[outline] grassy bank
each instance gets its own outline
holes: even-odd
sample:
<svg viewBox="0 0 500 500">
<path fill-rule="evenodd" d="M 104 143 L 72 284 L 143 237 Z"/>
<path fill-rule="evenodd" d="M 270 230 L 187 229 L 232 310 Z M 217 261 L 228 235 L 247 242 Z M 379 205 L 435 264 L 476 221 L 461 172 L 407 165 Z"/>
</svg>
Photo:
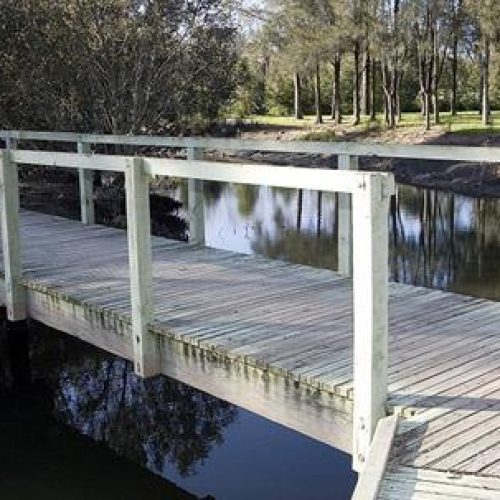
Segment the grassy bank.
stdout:
<svg viewBox="0 0 500 500">
<path fill-rule="evenodd" d="M 424 133 L 429 135 L 452 134 L 468 135 L 495 134 L 500 134 L 500 111 L 492 112 L 491 125 L 487 127 L 482 126 L 481 117 L 476 110 L 475 111 L 461 112 L 454 116 L 446 112 L 441 113 L 441 123 L 437 125 L 433 124 L 431 131 L 425 132 L 422 116 L 418 113 L 403 113 L 402 118 L 395 130 L 389 130 L 386 125 L 382 114 L 378 114 L 375 120 L 371 120 L 367 117 L 362 117 L 359 125 L 352 126 L 352 116 L 345 116 L 342 124 L 338 126 L 334 124 L 330 116 L 323 116 L 324 123 L 320 125 L 315 124 L 315 116 L 309 115 L 300 120 L 287 116 L 255 115 L 250 117 L 251 121 L 261 126 L 276 130 L 282 129 L 290 132 L 296 139 L 315 140 L 333 140 L 352 139 L 368 137 L 375 138 L 389 134 L 393 140 L 398 140 L 398 134 L 406 138 L 413 133 L 420 136 Z"/>
</svg>

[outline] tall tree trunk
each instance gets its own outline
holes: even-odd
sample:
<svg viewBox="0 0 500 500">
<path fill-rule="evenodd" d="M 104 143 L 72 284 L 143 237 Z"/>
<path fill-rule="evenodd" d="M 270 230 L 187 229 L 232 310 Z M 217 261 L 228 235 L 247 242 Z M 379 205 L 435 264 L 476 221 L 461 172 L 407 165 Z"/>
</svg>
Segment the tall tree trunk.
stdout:
<svg viewBox="0 0 500 500">
<path fill-rule="evenodd" d="M 388 125 L 390 124 L 389 113 L 389 109 L 390 109 L 388 96 L 386 92 L 384 91 L 383 95 L 384 99 L 383 98 L 384 106 L 384 116 L 385 124 Z"/>
<path fill-rule="evenodd" d="M 338 54 L 336 54 L 334 60 L 333 92 L 332 99 L 332 118 L 336 125 L 340 125 L 342 120 L 341 105 L 341 91 L 340 87 L 341 69 L 341 56 Z"/>
<path fill-rule="evenodd" d="M 478 111 L 481 116 L 482 114 L 483 103 L 484 81 L 484 69 L 483 54 L 481 50 L 478 55 L 480 71 L 479 93 L 479 100 Z"/>
<path fill-rule="evenodd" d="M 294 74 L 294 115 L 296 119 L 303 119 L 303 114 L 301 102 L 302 101 L 301 96 L 301 84 L 300 75 L 297 71 Z"/>
<path fill-rule="evenodd" d="M 435 23 L 433 31 L 433 52 L 432 85 L 433 102 L 434 112 L 434 120 L 435 124 L 440 124 L 439 95 L 439 40 L 437 23 Z"/>
<path fill-rule="evenodd" d="M 401 98 L 399 88 L 398 88 L 396 92 L 395 99 L 395 106 L 396 122 L 400 124 L 402 116 L 401 103 Z"/>
<path fill-rule="evenodd" d="M 450 112 L 452 116 L 457 116 L 457 83 L 458 61 L 458 36 L 455 32 L 453 39 L 452 58 L 452 84 L 450 100 Z"/>
<path fill-rule="evenodd" d="M 361 114 L 366 116 L 370 114 L 370 98 L 371 76 L 371 58 L 368 47 L 363 54 L 362 88 L 361 91 Z"/>
<path fill-rule="evenodd" d="M 375 122 L 376 117 L 376 62 L 373 57 L 371 60 L 371 74 L 370 97 L 370 112 L 371 110 L 370 119 Z"/>
<path fill-rule="evenodd" d="M 424 103 L 425 113 L 425 127 L 427 131 L 431 129 L 431 123 L 430 102 L 430 94 L 429 92 L 425 92 L 424 97 L 425 105 Z"/>
<path fill-rule="evenodd" d="M 484 40 L 483 72 L 483 88 L 482 95 L 483 99 L 482 104 L 482 122 L 484 126 L 488 126 L 490 123 L 490 100 L 489 77 L 490 67 L 490 39 L 488 35 L 485 35 Z"/>
<path fill-rule="evenodd" d="M 396 93 L 397 83 L 397 74 L 394 68 L 390 68 L 387 62 L 382 62 L 382 74 L 383 84 L 386 106 L 386 122 L 390 129 L 394 129 L 396 121 L 395 118 L 397 111 L 397 97 Z"/>
<path fill-rule="evenodd" d="M 354 78 L 353 101 L 353 125 L 358 125 L 360 122 L 360 84 L 359 59 L 360 51 L 359 40 L 354 43 Z"/>
<path fill-rule="evenodd" d="M 316 124 L 322 124 L 323 122 L 321 106 L 321 85 L 320 66 L 319 61 L 316 62 L 315 77 L 315 100 L 316 120 Z"/>
</svg>

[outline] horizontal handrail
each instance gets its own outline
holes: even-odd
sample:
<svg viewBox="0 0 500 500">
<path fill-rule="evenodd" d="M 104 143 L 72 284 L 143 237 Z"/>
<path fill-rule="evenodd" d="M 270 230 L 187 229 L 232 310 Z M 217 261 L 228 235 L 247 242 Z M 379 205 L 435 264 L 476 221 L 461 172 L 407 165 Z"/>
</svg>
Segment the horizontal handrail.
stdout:
<svg viewBox="0 0 500 500">
<path fill-rule="evenodd" d="M 137 146 L 185 148 L 199 148 L 215 150 L 303 153 L 330 155 L 352 155 L 362 157 L 402 158 L 411 159 L 486 162 L 500 162 L 500 147 L 474 146 L 411 145 L 377 144 L 350 142 L 287 141 L 262 141 L 220 138 L 178 137 L 115 135 L 85 134 L 66 132 L 10 131 L 0 131 L 0 139 L 67 142 L 77 142 L 93 144 L 107 144 Z"/>
<path fill-rule="evenodd" d="M 383 195 L 389 196 L 395 192 L 395 186 L 392 174 L 377 172 L 348 171 L 325 169 L 311 169 L 300 167 L 256 164 L 226 163 L 211 161 L 198 161 L 141 157 L 145 172 L 151 176 L 166 176 L 222 182 L 290 188 L 347 193 L 352 194 L 364 189 L 369 178 L 377 177 L 382 180 Z M 41 165 L 56 167 L 124 172 L 131 168 L 133 157 L 124 156 L 34 151 L 30 150 L 11 150 L 10 155 L 11 161 L 18 164 Z"/>
</svg>

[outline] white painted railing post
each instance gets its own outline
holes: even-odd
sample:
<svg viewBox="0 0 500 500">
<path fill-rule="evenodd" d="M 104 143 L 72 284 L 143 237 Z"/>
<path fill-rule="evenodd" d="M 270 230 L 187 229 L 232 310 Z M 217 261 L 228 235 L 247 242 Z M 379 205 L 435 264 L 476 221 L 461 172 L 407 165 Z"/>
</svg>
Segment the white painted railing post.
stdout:
<svg viewBox="0 0 500 500">
<path fill-rule="evenodd" d="M 360 191 L 353 195 L 353 252 L 354 348 L 354 404 L 353 437 L 353 468 L 358 471 L 362 471 L 379 418 L 386 417 L 388 358 L 388 226 L 389 200 L 394 188 L 392 177 L 366 174 Z"/>
<path fill-rule="evenodd" d="M 10 150 L 2 151 L 0 159 L 0 196 L 2 241 L 4 265 L 7 316 L 10 321 L 20 321 L 26 319 L 26 293 L 24 287 L 18 282 L 22 277 L 22 262 L 19 221 L 19 206 L 18 169 L 16 164 L 10 160 Z"/>
<path fill-rule="evenodd" d="M 338 193 L 338 241 L 337 245 L 338 253 L 338 273 L 351 277 L 353 271 L 352 248 L 352 198 L 350 194 L 344 193 Z M 338 160 L 338 170 L 358 170 L 358 157 L 349 155 L 339 155 Z"/>
<path fill-rule="evenodd" d="M 93 171 L 88 169 L 78 168 L 79 178 L 80 201 L 81 213 L 81 223 L 90 225 L 95 223 L 94 205 L 93 196 Z M 77 150 L 79 154 L 84 154 L 88 155 L 91 154 L 91 149 L 90 144 L 79 141 L 77 145 Z"/>
<path fill-rule="evenodd" d="M 203 181 L 198 179 L 188 179 L 188 206 L 190 231 L 190 242 L 201 245 L 205 243 L 204 209 Z M 202 160 L 203 158 L 203 148 L 187 147 L 187 159 L 191 161 Z"/>
<path fill-rule="evenodd" d="M 127 161 L 126 180 L 127 224 L 129 259 L 133 343 L 134 347 L 134 367 L 136 374 L 145 377 L 153 376 L 159 373 L 159 355 L 154 336 L 148 332 L 148 326 L 154 321 L 154 313 L 152 279 L 152 257 L 149 189 L 149 177 L 144 169 L 144 161 L 139 158 L 131 158 Z"/>
</svg>

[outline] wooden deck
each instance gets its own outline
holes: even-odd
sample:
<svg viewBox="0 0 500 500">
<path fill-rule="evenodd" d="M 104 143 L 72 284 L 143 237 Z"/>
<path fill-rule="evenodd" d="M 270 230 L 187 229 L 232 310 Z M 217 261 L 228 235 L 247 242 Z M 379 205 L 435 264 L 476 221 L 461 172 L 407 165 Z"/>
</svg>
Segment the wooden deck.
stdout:
<svg viewBox="0 0 500 500">
<path fill-rule="evenodd" d="M 158 337 L 163 372 L 349 452 L 351 444 L 350 418 L 352 395 L 352 281 L 331 271 L 196 246 L 153 237 L 155 323 L 152 328 Z M 500 498 L 500 303 L 394 283 L 390 285 L 390 405 L 407 417 L 400 423 L 391 461 L 381 492 L 383 498 Z M 133 359 L 131 332 L 127 240 L 125 231 L 24 211 L 21 218 L 24 282 L 28 290 L 28 313 L 32 317 L 124 357 Z"/>
</svg>

